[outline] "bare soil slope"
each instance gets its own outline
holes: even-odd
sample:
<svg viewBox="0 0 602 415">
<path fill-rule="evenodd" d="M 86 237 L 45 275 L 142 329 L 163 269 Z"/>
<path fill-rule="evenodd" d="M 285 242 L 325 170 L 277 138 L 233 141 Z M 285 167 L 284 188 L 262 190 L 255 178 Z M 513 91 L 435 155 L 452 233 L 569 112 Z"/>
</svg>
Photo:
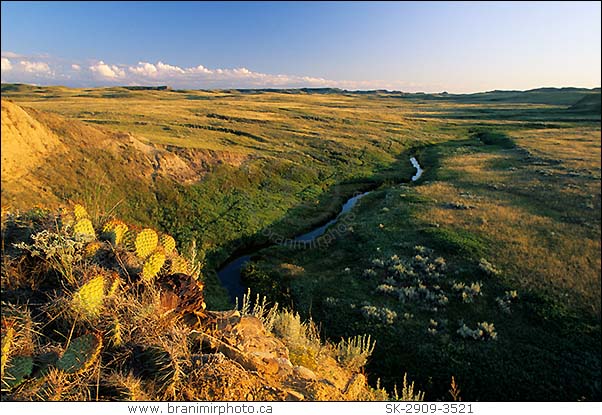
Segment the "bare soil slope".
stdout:
<svg viewBox="0 0 602 415">
<path fill-rule="evenodd" d="M 241 164 L 242 160 L 206 150 L 167 148 L 149 143 L 145 138 L 111 131 L 74 120 L 68 120 L 60 116 L 20 106 L 3 98 L 2 103 L 2 204 L 17 207 L 30 207 L 37 204 L 53 207 L 72 199 L 99 197 L 97 187 L 109 187 L 112 196 L 119 197 L 141 190 L 147 192 L 157 178 L 183 183 L 190 183 L 198 180 L 215 163 Z"/>
</svg>

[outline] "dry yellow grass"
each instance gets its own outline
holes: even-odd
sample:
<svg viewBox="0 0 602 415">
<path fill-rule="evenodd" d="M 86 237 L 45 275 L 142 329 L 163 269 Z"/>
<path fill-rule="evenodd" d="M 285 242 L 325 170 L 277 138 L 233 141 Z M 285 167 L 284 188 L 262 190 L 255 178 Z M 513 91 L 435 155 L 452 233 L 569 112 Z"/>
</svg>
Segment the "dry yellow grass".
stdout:
<svg viewBox="0 0 602 415">
<path fill-rule="evenodd" d="M 441 165 L 442 170 L 460 178 L 452 183 L 443 181 L 423 185 L 415 188 L 422 194 L 436 200 L 434 207 L 417 213 L 423 221 L 439 223 L 443 227 L 466 230 L 491 241 L 491 258 L 520 289 L 537 289 L 562 297 L 571 305 L 600 315 L 601 299 L 600 222 L 595 219 L 600 207 L 600 136 L 597 130 L 536 130 L 519 134 L 518 144 L 537 158 L 525 163 L 516 161 L 522 154 L 522 149 L 504 150 L 494 153 L 477 153 L 461 154 L 445 158 Z M 552 168 L 546 167 L 548 176 L 541 177 L 538 159 L 554 159 Z M 458 202 L 474 207 L 467 209 L 450 209 L 447 204 Z M 552 212 L 538 211 L 533 206 L 543 203 L 555 208 Z M 572 223 L 571 218 L 584 218 L 589 220 L 581 223 Z M 583 172 L 579 176 L 568 174 L 576 171 Z M 510 167 L 498 167 L 505 161 Z M 586 203 L 579 201 L 586 194 Z"/>
</svg>

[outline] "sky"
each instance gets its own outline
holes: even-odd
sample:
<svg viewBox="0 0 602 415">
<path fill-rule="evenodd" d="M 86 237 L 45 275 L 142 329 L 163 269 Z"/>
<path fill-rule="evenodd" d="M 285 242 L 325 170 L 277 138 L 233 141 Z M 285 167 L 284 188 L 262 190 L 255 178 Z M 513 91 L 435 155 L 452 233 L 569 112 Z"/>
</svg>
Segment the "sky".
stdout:
<svg viewBox="0 0 602 415">
<path fill-rule="evenodd" d="M 600 87 L 601 79 L 601 2 L 502 2 L 122 2 L 1 2 L 1 82 L 21 82 L 34 84 L 85 87 L 119 85 L 164 85 L 188 89 L 334 87 L 349 89 L 384 89 L 407 91 L 465 93 L 498 89 L 522 90 L 540 87 Z"/>
</svg>

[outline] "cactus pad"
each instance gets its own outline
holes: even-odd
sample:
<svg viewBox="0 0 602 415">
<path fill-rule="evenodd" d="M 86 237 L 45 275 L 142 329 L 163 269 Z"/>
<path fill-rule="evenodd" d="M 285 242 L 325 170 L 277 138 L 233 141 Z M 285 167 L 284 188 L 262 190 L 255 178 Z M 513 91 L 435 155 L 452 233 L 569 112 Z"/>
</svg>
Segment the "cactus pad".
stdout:
<svg viewBox="0 0 602 415">
<path fill-rule="evenodd" d="M 135 250 L 136 230 L 132 229 L 128 229 L 124 234 L 122 239 L 121 244 L 124 248 L 131 251 Z"/>
<path fill-rule="evenodd" d="M 95 233 L 94 229 L 90 220 L 86 218 L 84 218 L 77 221 L 74 226 L 73 230 L 75 236 L 79 236 L 88 239 L 95 239 Z"/>
<path fill-rule="evenodd" d="M 86 258 L 90 258 L 94 256 L 95 256 L 98 251 L 102 246 L 102 243 L 98 241 L 92 241 L 85 246 L 84 253 Z"/>
<path fill-rule="evenodd" d="M 147 257 L 157 248 L 158 242 L 158 237 L 157 233 L 153 230 L 148 228 L 143 230 L 136 236 L 135 243 L 135 248 L 137 256 L 143 259 Z"/>
<path fill-rule="evenodd" d="M 79 204 L 75 204 L 73 208 L 73 213 L 75 217 L 76 221 L 80 221 L 82 219 L 88 218 L 89 216 L 86 210 L 83 206 Z"/>
<path fill-rule="evenodd" d="M 128 230 L 128 226 L 124 223 L 118 220 L 111 220 L 104 225 L 102 232 L 102 238 L 109 241 L 115 245 L 121 244 L 125 235 Z"/>
<path fill-rule="evenodd" d="M 180 256 L 176 256 L 171 259 L 169 269 L 169 273 L 172 274 L 189 274 L 189 270 L 188 263 L 186 259 Z"/>
<path fill-rule="evenodd" d="M 143 266 L 142 273 L 142 279 L 146 281 L 151 281 L 159 272 L 161 268 L 165 262 L 165 254 L 161 251 L 156 251 L 148 257 Z"/>
<path fill-rule="evenodd" d="M 171 253 L 175 251 L 176 245 L 175 239 L 169 235 L 165 234 L 162 234 L 160 238 L 160 245 L 164 248 L 166 253 Z"/>
<path fill-rule="evenodd" d="M 7 364 L 10 351 L 13 344 L 13 341 L 16 333 L 14 328 L 12 325 L 8 325 L 4 320 L 2 326 L 1 349 L 1 375 L 4 379 L 4 373 L 6 365 Z"/>
<path fill-rule="evenodd" d="M 31 375 L 33 367 L 33 358 L 30 356 L 16 356 L 11 358 L 6 367 L 4 375 L 2 378 L 2 387 L 11 389 L 16 386 L 22 383 L 27 377 Z"/>
<path fill-rule="evenodd" d="M 123 343 L 122 332 L 122 327 L 120 322 L 118 318 L 116 316 L 111 327 L 111 341 L 114 346 L 119 347 Z"/>
<path fill-rule="evenodd" d="M 89 368 L 99 356 L 102 346 L 102 339 L 100 336 L 92 334 L 87 334 L 73 340 L 61 358 L 57 362 L 56 367 L 69 374 L 80 373 Z"/>
<path fill-rule="evenodd" d="M 104 276 L 99 275 L 86 283 L 75 292 L 71 303 L 74 310 L 79 314 L 89 318 L 94 318 L 99 316 L 102 306 L 104 298 Z"/>
<path fill-rule="evenodd" d="M 113 297 L 117 292 L 120 286 L 121 281 L 119 275 L 120 274 L 115 273 L 112 275 L 112 279 L 109 280 L 109 285 L 106 296 L 109 297 Z"/>
</svg>

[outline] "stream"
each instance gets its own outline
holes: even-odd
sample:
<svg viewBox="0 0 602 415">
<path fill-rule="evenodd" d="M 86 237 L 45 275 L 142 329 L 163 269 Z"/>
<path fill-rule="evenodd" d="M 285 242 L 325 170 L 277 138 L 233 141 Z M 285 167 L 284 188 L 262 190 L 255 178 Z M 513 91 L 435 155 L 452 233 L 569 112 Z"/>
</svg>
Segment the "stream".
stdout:
<svg viewBox="0 0 602 415">
<path fill-rule="evenodd" d="M 237 297 L 241 300 L 246 291 L 246 287 L 242 284 L 241 277 L 241 268 L 248 262 L 255 253 L 256 252 L 240 256 L 229 262 L 218 270 L 218 276 L 222 284 L 227 290 L 233 303 Z M 360 199 L 372 191 L 368 191 L 354 196 L 347 200 L 337 216 L 326 223 L 308 232 L 293 238 L 293 241 L 304 242 L 306 243 L 314 240 L 325 233 L 329 227 L 336 223 L 342 215 L 350 211 Z M 412 157 L 410 161 L 416 171 L 415 175 L 411 179 L 413 182 L 418 180 L 424 171 L 419 164 L 416 158 Z"/>
</svg>

